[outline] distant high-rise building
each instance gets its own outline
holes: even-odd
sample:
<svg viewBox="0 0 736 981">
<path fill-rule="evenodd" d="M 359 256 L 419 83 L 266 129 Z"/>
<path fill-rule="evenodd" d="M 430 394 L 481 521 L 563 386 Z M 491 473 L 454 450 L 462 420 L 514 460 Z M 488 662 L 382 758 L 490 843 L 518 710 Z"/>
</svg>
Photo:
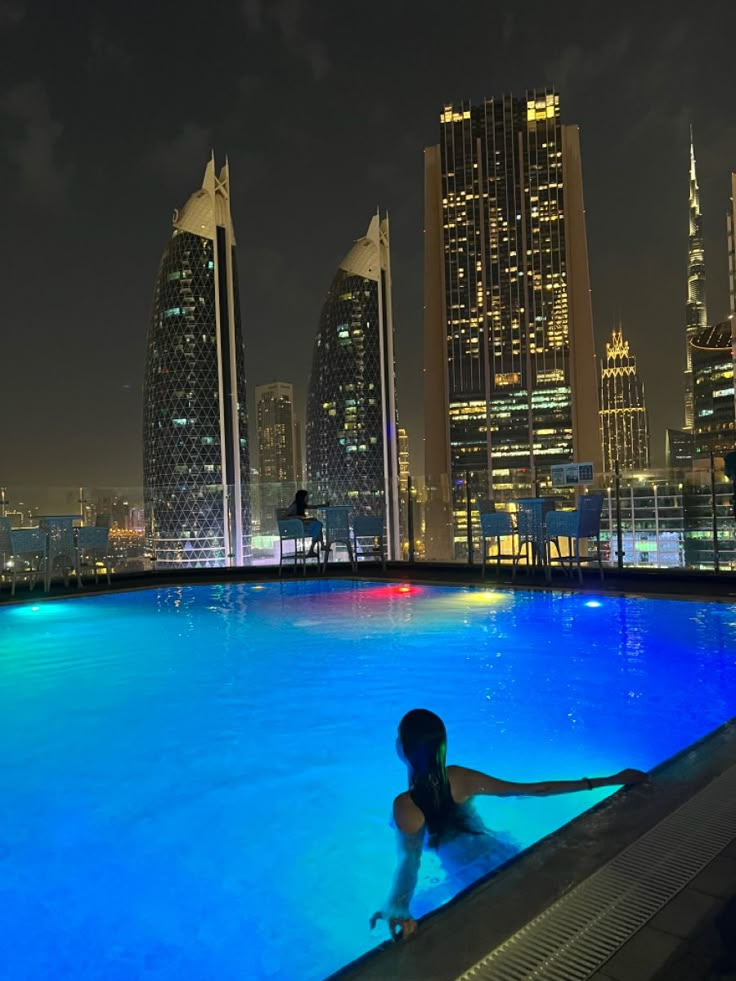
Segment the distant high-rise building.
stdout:
<svg viewBox="0 0 736 981">
<path fill-rule="evenodd" d="M 604 471 L 610 472 L 618 461 L 620 469 L 646 469 L 649 465 L 649 444 L 648 421 L 643 385 L 637 371 L 636 358 L 630 353 L 629 342 L 624 340 L 621 328 L 612 330 L 611 339 L 606 345 L 606 358 L 601 360 L 600 401 L 600 420 Z"/>
<path fill-rule="evenodd" d="M 666 428 L 666 444 L 665 448 L 666 466 L 671 469 L 690 470 L 692 466 L 694 451 L 694 438 L 692 430 L 686 431 Z"/>
<path fill-rule="evenodd" d="M 685 429 L 692 429 L 694 424 L 694 397 L 693 384 L 692 343 L 696 334 L 707 325 L 706 287 L 704 253 L 703 227 L 692 131 L 691 127 L 690 138 L 689 220 L 689 237 L 687 287 L 686 345 L 685 394 Z"/>
<path fill-rule="evenodd" d="M 405 495 L 408 485 L 408 478 L 410 474 L 409 445 L 408 435 L 405 428 L 398 428 L 398 451 L 399 481 L 401 493 Z"/>
<path fill-rule="evenodd" d="M 250 559 L 249 457 L 244 359 L 235 258 L 235 239 L 230 209 L 230 181 L 227 161 L 218 177 L 213 156 L 206 168 L 203 185 L 173 217 L 173 233 L 162 256 L 155 291 L 149 334 L 144 392 L 144 484 L 147 545 L 153 549 L 158 567 L 241 565 Z"/>
<path fill-rule="evenodd" d="M 575 459 L 601 465 L 597 386 L 578 128 L 561 124 L 559 95 L 552 90 L 539 90 L 520 97 L 489 98 L 479 105 L 464 102 L 446 105 L 441 114 L 441 143 L 425 151 L 425 469 L 427 475 L 450 474 L 455 495 L 455 537 L 464 540 L 464 474 L 473 471 L 474 491 L 483 496 L 513 495 L 549 480 L 550 465 Z"/>
<path fill-rule="evenodd" d="M 728 257 L 730 313 L 736 315 L 736 172 L 732 172 L 731 177 L 731 192 L 730 203 L 727 215 Z"/>
<path fill-rule="evenodd" d="M 276 531 L 275 508 L 289 503 L 296 490 L 295 430 L 293 388 L 291 384 L 276 382 L 256 387 L 255 395 L 258 437 L 260 500 L 260 534 Z"/>
<path fill-rule="evenodd" d="M 295 445 L 293 395 L 293 388 L 291 384 L 275 382 L 257 387 L 255 393 L 258 436 L 259 472 L 262 481 L 275 483 L 295 480 Z"/>
<path fill-rule="evenodd" d="M 308 392 L 306 434 L 308 479 L 334 504 L 349 504 L 358 512 L 385 513 L 389 553 L 398 558 L 398 467 L 390 256 L 389 221 L 375 214 L 365 236 L 356 242 L 337 270 L 322 308 L 315 344 Z"/>
<path fill-rule="evenodd" d="M 302 423 L 299 418 L 295 416 L 294 429 L 295 463 L 295 480 L 300 485 L 304 483 L 304 462 L 303 439 L 303 428 Z"/>
<path fill-rule="evenodd" d="M 694 420 L 693 431 L 695 456 L 704 455 L 712 452 L 719 456 L 736 448 L 736 420 L 734 396 L 734 366 L 732 348 L 732 317 L 714 326 L 705 328 L 696 334 L 691 343 L 692 355 L 694 399 Z"/>
</svg>

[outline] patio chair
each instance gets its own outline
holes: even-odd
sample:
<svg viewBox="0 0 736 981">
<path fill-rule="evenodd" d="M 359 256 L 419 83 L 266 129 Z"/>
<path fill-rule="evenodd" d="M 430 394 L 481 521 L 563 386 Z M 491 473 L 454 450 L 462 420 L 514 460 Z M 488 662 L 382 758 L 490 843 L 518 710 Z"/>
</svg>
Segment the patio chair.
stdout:
<svg viewBox="0 0 736 981">
<path fill-rule="evenodd" d="M 303 521 L 299 518 L 288 517 L 288 507 L 276 507 L 274 511 L 279 537 L 280 552 L 279 557 L 279 573 L 281 577 L 283 561 L 285 557 L 293 556 L 293 564 L 295 570 L 300 559 L 302 560 L 303 574 L 306 574 L 306 565 L 308 561 L 307 542 L 310 547 L 312 543 L 311 535 L 306 534 Z M 285 551 L 284 544 L 294 542 L 293 552 L 289 550 Z M 316 557 L 316 562 L 319 567 L 319 557 Z"/>
<path fill-rule="evenodd" d="M 301 561 L 303 575 L 306 575 L 306 552 L 303 522 L 298 518 L 277 517 L 280 550 L 279 563 L 279 576 L 281 576 L 285 556 L 293 556 L 293 564 L 295 572 L 300 560 Z M 293 541 L 293 549 L 285 552 L 284 545 Z"/>
<path fill-rule="evenodd" d="M 364 515 L 355 517 L 353 524 L 353 536 L 355 563 L 362 557 L 368 560 L 380 559 L 383 571 L 386 569 L 385 524 L 383 516 L 379 515 Z"/>
<path fill-rule="evenodd" d="M 339 543 L 346 546 L 350 563 L 354 571 L 356 567 L 352 545 L 349 516 L 351 510 L 345 506 L 324 507 L 325 527 L 324 531 L 325 537 L 323 569 L 326 570 L 331 548 Z"/>
<path fill-rule="evenodd" d="M 496 511 L 494 501 L 479 500 L 476 505 L 480 524 L 481 558 L 482 576 L 485 577 L 489 549 L 495 540 L 496 548 L 497 575 L 500 571 L 501 558 L 507 558 L 514 559 L 515 552 L 503 555 L 501 549 L 501 539 L 505 537 L 511 537 L 513 542 L 514 530 L 510 513 L 503 511 Z"/>
<path fill-rule="evenodd" d="M 82 569 L 91 565 L 94 573 L 95 584 L 98 584 L 98 562 L 103 561 L 108 585 L 111 581 L 110 573 L 111 559 L 109 544 L 109 527 L 102 525 L 78 527 L 76 534 L 76 570 L 78 587 L 82 588 Z"/>
<path fill-rule="evenodd" d="M 601 517 L 603 502 L 603 494 L 589 494 L 580 498 L 577 510 L 571 511 L 556 511 L 547 515 L 546 524 L 547 537 L 550 548 L 549 563 L 556 561 L 564 570 L 572 576 L 575 563 L 577 564 L 578 578 L 582 584 L 582 572 L 581 563 L 598 561 L 601 581 L 604 577 L 600 536 Z M 594 539 L 596 543 L 596 555 L 583 557 L 580 553 L 580 539 Z M 560 537 L 568 539 L 568 555 L 563 557 L 559 542 Z M 556 548 L 557 558 L 553 560 L 552 545 Z"/>
<path fill-rule="evenodd" d="M 12 529 L 10 519 L 0 517 L 0 572 L 4 575 L 6 571 L 11 575 L 11 595 L 15 596 L 16 582 L 19 577 L 27 577 L 29 582 L 29 590 L 33 590 L 40 575 L 43 580 L 44 590 L 48 592 L 48 582 L 46 577 L 47 541 L 46 533 L 38 528 Z"/>
<path fill-rule="evenodd" d="M 514 558 L 512 577 L 514 579 L 523 551 L 526 561 L 527 575 L 535 565 L 541 565 L 546 569 L 547 550 L 546 543 L 546 517 L 555 510 L 555 501 L 551 498 L 522 498 L 517 501 L 517 521 L 518 549 Z"/>
</svg>

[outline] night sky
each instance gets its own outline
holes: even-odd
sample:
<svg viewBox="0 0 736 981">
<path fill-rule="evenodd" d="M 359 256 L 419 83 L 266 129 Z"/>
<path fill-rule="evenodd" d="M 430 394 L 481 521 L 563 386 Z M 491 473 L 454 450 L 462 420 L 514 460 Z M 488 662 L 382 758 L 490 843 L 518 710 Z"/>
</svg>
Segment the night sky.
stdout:
<svg viewBox="0 0 736 981">
<path fill-rule="evenodd" d="M 0 345 L 0 485 L 125 485 L 141 483 L 142 383 L 148 321 L 159 258 L 171 231 L 171 215 L 199 185 L 211 148 L 230 159 L 249 390 L 272 379 L 293 382 L 302 407 L 321 302 L 342 256 L 364 231 L 377 205 L 390 211 L 400 423 L 410 430 L 413 472 L 422 473 L 422 148 L 438 141 L 442 103 L 552 85 L 560 90 L 563 122 L 580 124 L 597 348 L 620 317 L 640 363 L 649 401 L 655 463 L 663 462 L 664 426 L 681 424 L 687 245 L 688 125 L 694 126 L 704 219 L 710 321 L 728 314 L 725 218 L 732 170 L 736 168 L 735 2 L 727 0 L 702 3 L 494 2 L 253 0 L 108 3 L 0 0 L 0 194 L 2 198 Z"/>
</svg>

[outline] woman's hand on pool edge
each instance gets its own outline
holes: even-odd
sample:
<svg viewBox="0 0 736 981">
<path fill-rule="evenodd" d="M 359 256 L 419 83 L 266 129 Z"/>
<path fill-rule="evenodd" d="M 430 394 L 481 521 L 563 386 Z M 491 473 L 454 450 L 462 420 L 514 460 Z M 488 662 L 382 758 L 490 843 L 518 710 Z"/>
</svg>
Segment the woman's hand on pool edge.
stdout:
<svg viewBox="0 0 736 981">
<path fill-rule="evenodd" d="M 610 784 L 627 785 L 635 785 L 648 782 L 650 778 L 647 773 L 633 768 L 628 768 L 620 771 L 610 778 Z"/>
<path fill-rule="evenodd" d="M 370 919 L 370 928 L 374 928 L 379 919 L 388 919 L 387 925 L 393 940 L 405 940 L 410 938 L 416 934 L 418 926 L 416 921 L 410 917 L 403 918 L 397 917 L 386 917 L 382 911 L 377 911 Z"/>
</svg>

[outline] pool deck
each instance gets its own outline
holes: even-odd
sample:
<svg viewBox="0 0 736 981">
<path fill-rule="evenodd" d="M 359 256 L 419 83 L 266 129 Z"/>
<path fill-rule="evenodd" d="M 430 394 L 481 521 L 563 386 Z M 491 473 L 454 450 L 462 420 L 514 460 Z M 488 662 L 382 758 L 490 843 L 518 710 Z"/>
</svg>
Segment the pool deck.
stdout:
<svg viewBox="0 0 736 981">
<path fill-rule="evenodd" d="M 333 976 L 348 981 L 453 981 L 699 792 L 736 763 L 736 720 L 732 720 L 701 742 L 658 767 L 650 784 L 621 791 L 536 845 L 465 894 L 422 921 L 417 937 L 407 944 L 387 942 Z M 736 836 L 701 871 L 593 973 L 579 976 L 608 981 L 736 981 Z M 582 585 L 556 571 L 550 584 L 540 572 L 528 574 L 522 569 L 513 581 L 509 568 L 489 566 L 484 578 L 478 565 L 418 563 L 389 563 L 385 571 L 377 564 L 362 562 L 355 576 L 346 564 L 330 565 L 327 576 L 443 585 L 575 590 L 595 594 L 632 595 L 678 599 L 703 599 L 736 603 L 736 573 L 713 574 L 675 570 L 607 570 L 602 583 L 594 569 L 585 571 Z M 83 590 L 55 583 L 47 597 L 38 586 L 31 592 L 21 583 L 13 600 L 6 585 L 0 591 L 0 603 L 37 603 L 46 599 L 81 597 L 112 591 L 230 582 L 279 581 L 278 568 L 262 566 L 236 569 L 209 569 L 114 575 L 112 585 L 86 583 Z M 283 580 L 302 579 L 302 574 L 286 571 Z M 534 972 L 535 979 L 560 975 Z"/>
</svg>

